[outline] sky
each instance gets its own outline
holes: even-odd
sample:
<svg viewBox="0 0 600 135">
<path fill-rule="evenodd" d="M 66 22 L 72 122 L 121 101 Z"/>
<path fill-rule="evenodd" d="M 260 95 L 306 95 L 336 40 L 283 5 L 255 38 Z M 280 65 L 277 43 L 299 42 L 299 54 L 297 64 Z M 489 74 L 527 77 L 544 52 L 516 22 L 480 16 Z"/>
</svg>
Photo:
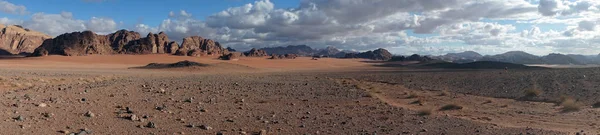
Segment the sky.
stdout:
<svg viewBox="0 0 600 135">
<path fill-rule="evenodd" d="M 466 51 L 474 51 L 484 54 L 498 54 L 510 51 L 523 51 L 538 55 L 553 53 L 596 55 L 600 52 L 600 1 L 596 0 L 0 0 L 0 24 L 11 25 L 19 25 L 54 36 L 70 32 L 90 30 L 100 34 L 109 34 L 121 29 L 133 30 L 142 34 L 164 32 L 168 34 L 170 39 L 177 41 L 189 36 L 200 36 L 218 41 L 224 46 L 242 50 L 254 48 L 293 45 L 307 45 L 318 49 L 330 46 L 345 50 L 362 51 L 380 48 L 388 49 L 391 53 L 401 55 L 417 54 L 434 55 Z"/>
</svg>

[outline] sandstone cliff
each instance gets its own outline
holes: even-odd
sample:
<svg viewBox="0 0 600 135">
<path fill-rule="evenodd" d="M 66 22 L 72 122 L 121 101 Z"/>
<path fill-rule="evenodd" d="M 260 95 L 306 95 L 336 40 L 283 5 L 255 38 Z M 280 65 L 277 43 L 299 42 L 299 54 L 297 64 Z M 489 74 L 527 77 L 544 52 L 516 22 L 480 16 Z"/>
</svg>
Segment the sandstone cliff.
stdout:
<svg viewBox="0 0 600 135">
<path fill-rule="evenodd" d="M 0 55 L 5 55 L 26 54 L 31 53 L 44 42 L 44 40 L 52 38 L 45 34 L 27 29 L 17 25 L 7 26 L 0 24 Z"/>
</svg>

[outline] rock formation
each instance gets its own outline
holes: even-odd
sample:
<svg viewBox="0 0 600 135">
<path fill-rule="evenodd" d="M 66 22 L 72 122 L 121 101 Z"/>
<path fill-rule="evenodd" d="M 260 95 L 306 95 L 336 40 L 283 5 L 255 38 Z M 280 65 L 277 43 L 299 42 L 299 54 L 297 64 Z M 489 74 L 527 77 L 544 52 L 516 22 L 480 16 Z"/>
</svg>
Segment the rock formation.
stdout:
<svg viewBox="0 0 600 135">
<path fill-rule="evenodd" d="M 83 32 L 76 32 L 63 34 L 53 39 L 49 39 L 42 44 L 42 46 L 38 47 L 35 51 L 33 55 L 36 56 L 44 56 L 42 52 L 49 52 L 46 54 L 55 54 L 69 56 L 79 56 L 91 54 L 113 54 L 114 52 L 111 46 L 111 44 L 107 37 L 103 35 L 98 35 L 90 31 L 85 31 Z"/>
<path fill-rule="evenodd" d="M 253 48 L 249 51 L 244 53 L 245 56 L 250 57 L 261 57 L 268 56 L 267 52 L 263 50 L 255 49 L 257 48 Z"/>
<path fill-rule="evenodd" d="M 166 48 L 166 53 L 171 54 L 175 54 L 176 52 L 179 48 L 179 44 L 176 42 L 173 41 L 171 42 L 166 46 L 167 50 Z"/>
<path fill-rule="evenodd" d="M 123 48 L 131 42 L 137 40 L 139 40 L 141 37 L 142 36 L 138 33 L 133 31 L 121 30 L 117 31 L 117 32 L 107 35 L 113 49 L 114 50 L 118 53 L 125 53 L 126 50 Z"/>
<path fill-rule="evenodd" d="M 163 32 L 156 34 L 150 33 L 142 39 L 139 33 L 132 31 L 120 30 L 114 33 L 106 35 L 98 35 L 90 31 L 68 33 L 60 35 L 54 39 L 50 39 L 47 41 L 40 41 L 41 46 L 37 48 L 35 52 L 30 56 L 45 56 L 49 54 L 53 54 L 71 56 L 76 56 L 92 54 L 160 54 L 167 53 L 169 54 L 197 56 L 218 55 L 227 54 L 227 50 L 221 47 L 219 43 L 212 40 L 196 36 L 185 38 L 183 41 L 181 48 L 177 42 L 170 41 L 167 35 Z"/>
<path fill-rule="evenodd" d="M 127 53 L 130 54 L 161 54 L 165 53 L 170 42 L 167 35 L 162 32 L 158 33 L 160 34 L 156 34 L 150 33 L 144 38 L 139 39 L 128 43 L 127 47 Z"/>
<path fill-rule="evenodd" d="M 20 26 L 19 25 L 7 26 L 0 24 L 0 55 L 6 55 L 25 54 L 34 52 L 34 50 L 42 44 L 46 39 L 50 39 L 51 37 L 45 34 L 27 29 Z"/>
<path fill-rule="evenodd" d="M 176 55 L 189 55 L 193 53 L 196 54 L 217 55 L 227 54 L 228 52 L 227 50 L 222 47 L 219 43 L 214 41 L 214 40 L 209 39 L 205 39 L 201 37 L 197 36 L 194 36 L 185 38 L 184 37 L 181 47 L 177 50 Z"/>
<path fill-rule="evenodd" d="M 345 58 L 362 58 L 376 60 L 382 60 L 386 61 L 391 59 L 392 58 L 392 54 L 387 51 L 386 49 L 380 48 L 378 49 L 373 51 L 369 51 L 360 53 L 350 53 L 346 54 Z"/>
</svg>

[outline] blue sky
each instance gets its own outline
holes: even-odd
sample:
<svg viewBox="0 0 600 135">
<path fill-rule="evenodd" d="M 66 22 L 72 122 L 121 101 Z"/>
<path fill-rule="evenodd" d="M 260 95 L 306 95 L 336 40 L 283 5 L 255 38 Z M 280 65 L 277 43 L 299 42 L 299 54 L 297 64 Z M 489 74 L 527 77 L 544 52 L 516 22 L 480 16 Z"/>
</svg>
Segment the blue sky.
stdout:
<svg viewBox="0 0 600 135">
<path fill-rule="evenodd" d="M 168 14 L 171 11 L 177 11 L 184 10 L 194 15 L 195 18 L 203 20 L 210 15 L 221 11 L 230 7 L 235 7 L 254 2 L 254 0 L 176 0 L 176 2 L 168 0 L 69 0 L 69 2 L 65 2 L 65 0 L 7 0 L 7 1 L 17 5 L 25 5 L 29 11 L 33 13 L 40 12 L 57 14 L 64 11 L 69 12 L 73 12 L 74 17 L 77 19 L 88 19 L 92 17 L 107 17 L 129 24 L 143 23 L 155 26 L 159 24 Z M 271 2 L 275 3 L 277 8 L 294 8 L 298 6 L 299 0 L 272 0 Z M 14 15 L 0 12 L 0 15 L 15 18 L 25 19 L 31 16 L 23 15 Z"/>
<path fill-rule="evenodd" d="M 179 41 L 186 36 L 200 36 L 216 40 L 226 46 L 242 50 L 253 48 L 305 44 L 317 49 L 331 46 L 346 50 L 362 51 L 383 48 L 389 49 L 393 54 L 429 54 L 436 55 L 455 52 L 476 51 L 485 54 L 496 54 L 518 50 L 540 55 L 551 53 L 585 54 L 594 55 L 600 53 L 600 1 L 594 0 L 432 0 L 425 1 L 405 0 L 178 0 L 174 1 L 156 0 L 68 0 L 0 0 L 0 23 L 9 25 L 14 24 L 19 25 L 54 36 L 69 32 L 90 30 L 100 34 L 108 34 L 120 29 L 132 30 L 144 35 L 150 32 L 166 32 L 172 40 Z"/>
</svg>

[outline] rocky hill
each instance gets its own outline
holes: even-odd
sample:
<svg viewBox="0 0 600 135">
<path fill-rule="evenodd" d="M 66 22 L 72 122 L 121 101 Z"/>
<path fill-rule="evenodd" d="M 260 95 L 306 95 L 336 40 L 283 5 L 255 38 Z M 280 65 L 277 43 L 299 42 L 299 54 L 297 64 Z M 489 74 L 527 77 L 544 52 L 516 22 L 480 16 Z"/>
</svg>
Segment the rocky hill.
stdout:
<svg viewBox="0 0 600 135">
<path fill-rule="evenodd" d="M 0 55 L 6 55 L 27 54 L 32 53 L 35 49 L 41 45 L 46 39 L 50 39 L 51 37 L 45 34 L 35 31 L 30 30 L 22 27 L 18 25 L 7 26 L 0 24 Z"/>
<path fill-rule="evenodd" d="M 482 58 L 483 56 L 480 54 L 476 52 L 472 51 L 464 51 L 466 52 L 456 53 L 449 53 L 445 55 L 434 57 L 435 58 L 441 60 L 458 63 L 464 63 L 476 61 Z"/>
<path fill-rule="evenodd" d="M 296 54 L 302 56 L 310 56 L 314 55 L 317 51 L 314 49 L 306 45 L 288 45 L 290 46 L 271 47 L 261 48 L 258 50 L 262 50 L 266 51 L 269 54 L 283 55 L 288 54 Z"/>
<path fill-rule="evenodd" d="M 521 51 L 511 51 L 506 53 L 490 56 L 485 56 L 480 60 L 478 61 L 494 61 L 511 63 L 522 64 L 545 64 L 545 62 L 537 56 Z"/>
<path fill-rule="evenodd" d="M 219 43 L 209 39 L 204 39 L 198 36 L 188 37 L 184 39 L 181 48 L 179 46 L 177 42 L 171 41 L 165 33 L 161 32 L 157 34 L 149 33 L 146 37 L 142 38 L 139 33 L 132 31 L 121 30 L 107 35 L 99 35 L 90 31 L 67 33 L 60 35 L 53 39 L 48 39 L 44 41 L 42 45 L 37 48 L 31 56 L 61 55 L 70 56 L 78 56 L 96 54 L 106 55 L 111 54 L 173 54 L 178 53 L 181 55 L 190 56 L 221 55 L 227 53 L 227 52 Z"/>
<path fill-rule="evenodd" d="M 360 58 L 376 60 L 381 60 L 386 61 L 391 59 L 392 58 L 392 54 L 387 51 L 386 49 L 380 48 L 376 50 L 359 53 L 349 53 L 345 55 L 345 58 Z"/>
</svg>

